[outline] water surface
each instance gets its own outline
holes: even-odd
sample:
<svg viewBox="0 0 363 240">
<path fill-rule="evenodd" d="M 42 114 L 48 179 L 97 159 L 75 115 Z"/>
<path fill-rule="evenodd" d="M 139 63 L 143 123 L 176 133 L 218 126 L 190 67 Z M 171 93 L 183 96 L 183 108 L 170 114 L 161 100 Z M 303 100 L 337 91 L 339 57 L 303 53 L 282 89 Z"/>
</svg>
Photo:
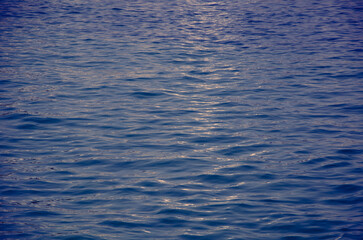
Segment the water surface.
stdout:
<svg viewBox="0 0 363 240">
<path fill-rule="evenodd" d="M 1 0 L 0 5 L 0 87 L 1 94 L 0 161 L 1 239 L 209 239 L 244 239 L 362 239 L 362 155 L 363 90 L 362 49 L 362 6 L 360 1 L 225 0 L 221 1 L 181 0 L 170 1 L 124 0 L 56 1 L 36 0 L 15 1 Z"/>
</svg>

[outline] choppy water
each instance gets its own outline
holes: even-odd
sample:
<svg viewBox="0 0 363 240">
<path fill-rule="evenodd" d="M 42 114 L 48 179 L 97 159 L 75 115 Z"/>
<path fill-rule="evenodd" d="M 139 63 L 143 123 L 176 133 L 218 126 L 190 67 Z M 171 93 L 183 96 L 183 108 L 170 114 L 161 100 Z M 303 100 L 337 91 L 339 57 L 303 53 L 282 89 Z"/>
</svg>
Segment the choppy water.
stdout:
<svg viewBox="0 0 363 240">
<path fill-rule="evenodd" d="M 231 0 L 216 1 L 188 0 L 122 0 L 58 1 L 36 0 L 15 1 L 1 0 L 0 7 L 1 170 L 0 186 L 1 212 L 0 239 L 219 239 L 362 239 L 362 229 L 363 83 L 362 57 L 363 49 L 363 10 L 361 1 L 347 0 L 343 1 Z"/>
</svg>

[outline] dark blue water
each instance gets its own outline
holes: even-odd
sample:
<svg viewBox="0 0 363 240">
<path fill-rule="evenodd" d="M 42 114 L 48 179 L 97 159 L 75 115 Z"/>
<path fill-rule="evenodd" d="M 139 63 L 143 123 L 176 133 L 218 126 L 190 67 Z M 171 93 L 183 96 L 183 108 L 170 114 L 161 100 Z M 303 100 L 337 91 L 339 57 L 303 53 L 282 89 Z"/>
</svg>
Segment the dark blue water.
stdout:
<svg viewBox="0 0 363 240">
<path fill-rule="evenodd" d="M 363 239 L 363 134 L 363 3 L 359 0 L 315 0 L 299 1 L 277 0 L 231 0 L 215 1 L 189 0 L 92 0 L 88 1 L 72 0 L 0 0 L 0 94 L 1 98 L 0 239 L 13 239 L 109 240 L 118 239 L 232 239 L 236 240 L 283 239 Z"/>
</svg>

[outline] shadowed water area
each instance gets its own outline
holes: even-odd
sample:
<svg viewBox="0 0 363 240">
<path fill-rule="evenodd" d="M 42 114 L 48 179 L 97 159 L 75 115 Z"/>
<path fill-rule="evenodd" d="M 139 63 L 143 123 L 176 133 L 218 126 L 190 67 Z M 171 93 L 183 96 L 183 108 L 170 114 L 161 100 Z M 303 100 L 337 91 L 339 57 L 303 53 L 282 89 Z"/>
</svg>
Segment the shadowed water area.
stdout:
<svg viewBox="0 0 363 240">
<path fill-rule="evenodd" d="M 363 131 L 363 9 L 361 0 L 292 1 L 284 0 L 223 0 L 219 1 L 185 0 L 92 0 L 88 1 L 70 0 L 0 0 L 0 239 L 112 240 L 167 239 L 249 240 L 276 239 L 362 239 L 363 183 L 362 179 Z"/>
</svg>

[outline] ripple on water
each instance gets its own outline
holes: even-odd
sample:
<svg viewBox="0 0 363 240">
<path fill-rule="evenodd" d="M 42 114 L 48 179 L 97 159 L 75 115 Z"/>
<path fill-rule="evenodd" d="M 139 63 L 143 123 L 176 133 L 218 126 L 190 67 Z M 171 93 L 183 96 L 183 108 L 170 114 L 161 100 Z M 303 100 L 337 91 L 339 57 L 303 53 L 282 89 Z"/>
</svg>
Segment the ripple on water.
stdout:
<svg viewBox="0 0 363 240">
<path fill-rule="evenodd" d="M 94 240 L 131 239 L 277 239 L 361 239 L 362 173 L 362 70 L 360 58 L 362 46 L 360 26 L 362 15 L 358 1 L 203 1 L 199 0 L 157 1 L 44 1 L 3 1 L 0 5 L 0 47 L 2 54 L 0 60 L 0 121 L 0 185 L 1 239 L 90 239 Z"/>
</svg>

